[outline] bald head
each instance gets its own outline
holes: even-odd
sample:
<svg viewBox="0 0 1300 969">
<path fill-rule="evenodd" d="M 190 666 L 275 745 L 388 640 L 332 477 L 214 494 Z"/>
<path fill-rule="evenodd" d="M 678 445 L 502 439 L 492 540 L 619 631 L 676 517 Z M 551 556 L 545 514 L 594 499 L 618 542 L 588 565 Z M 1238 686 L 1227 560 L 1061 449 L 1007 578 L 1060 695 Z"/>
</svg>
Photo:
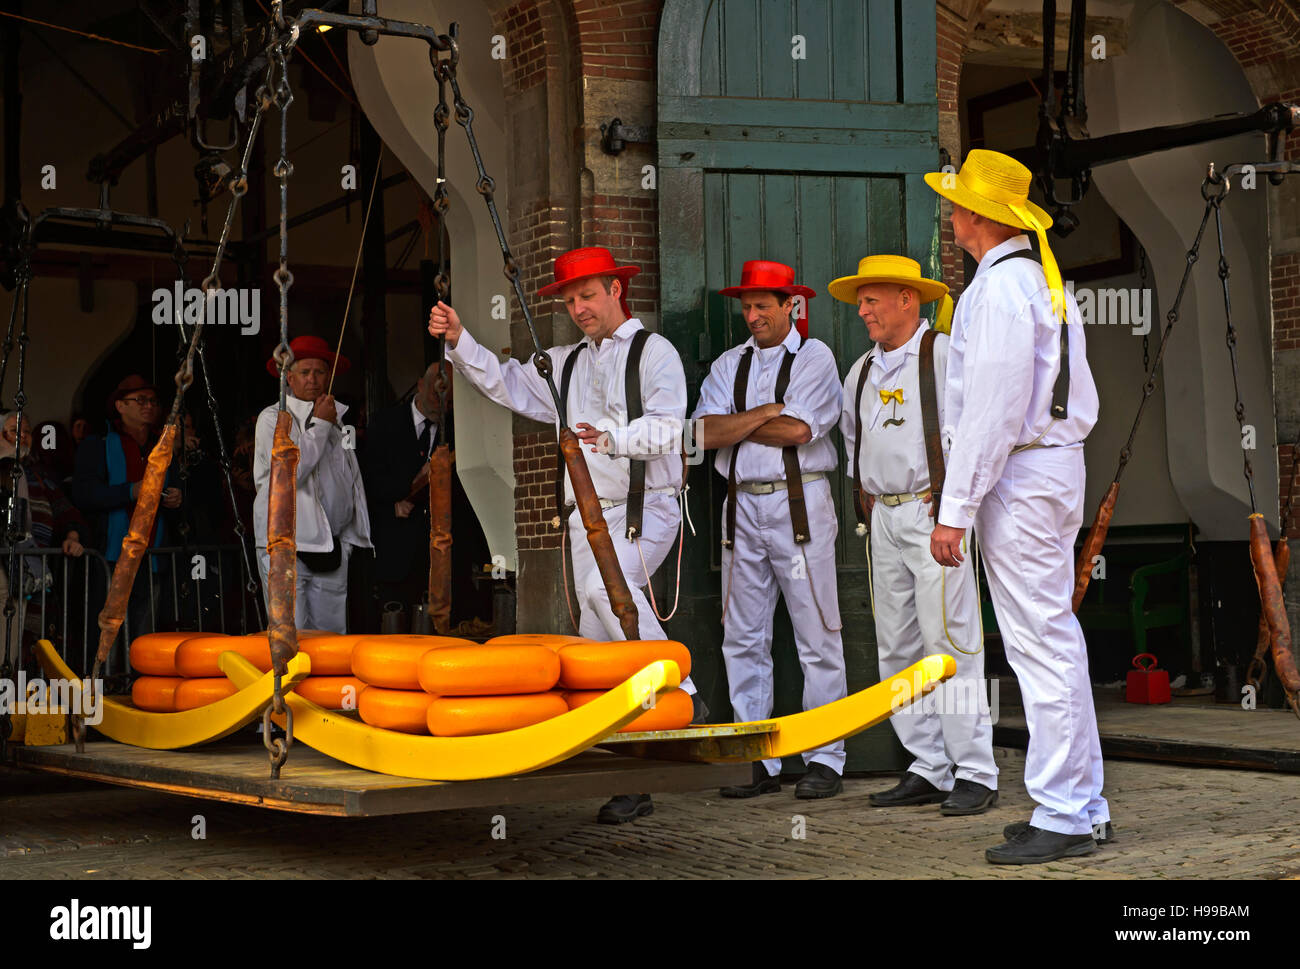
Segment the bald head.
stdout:
<svg viewBox="0 0 1300 969">
<path fill-rule="evenodd" d="M 430 365 L 423 376 L 419 379 L 414 400 L 417 408 L 427 419 L 436 420 L 441 410 L 441 404 L 437 389 L 437 376 L 440 365 L 446 379 L 447 410 L 450 415 L 452 402 L 451 397 L 453 367 L 449 360 L 444 360 L 441 364 L 435 363 Z"/>
</svg>

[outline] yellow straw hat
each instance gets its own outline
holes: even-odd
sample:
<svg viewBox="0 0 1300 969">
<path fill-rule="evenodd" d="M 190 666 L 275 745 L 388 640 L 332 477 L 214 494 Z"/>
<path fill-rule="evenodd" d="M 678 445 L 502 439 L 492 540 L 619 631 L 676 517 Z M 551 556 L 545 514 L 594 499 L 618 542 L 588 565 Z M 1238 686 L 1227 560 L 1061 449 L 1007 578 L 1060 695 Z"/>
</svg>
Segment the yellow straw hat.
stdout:
<svg viewBox="0 0 1300 969">
<path fill-rule="evenodd" d="M 857 290 L 862 285 L 878 283 L 893 284 L 914 288 L 920 292 L 922 304 L 944 297 L 948 292 L 948 286 L 941 282 L 922 277 L 919 262 L 907 257 L 895 255 L 875 255 L 860 259 L 857 275 L 841 277 L 828 284 L 828 291 L 836 300 L 857 306 Z"/>
<path fill-rule="evenodd" d="M 1027 199 L 1033 173 L 1009 155 L 982 149 L 974 149 L 969 152 L 959 172 L 928 173 L 923 177 L 929 187 L 950 201 L 996 222 L 1035 233 L 1038 239 L 1043 268 L 1051 292 L 1054 313 L 1064 320 L 1065 305 L 1063 285 L 1058 264 L 1048 245 L 1046 232 L 1053 222 L 1051 215 Z"/>
</svg>

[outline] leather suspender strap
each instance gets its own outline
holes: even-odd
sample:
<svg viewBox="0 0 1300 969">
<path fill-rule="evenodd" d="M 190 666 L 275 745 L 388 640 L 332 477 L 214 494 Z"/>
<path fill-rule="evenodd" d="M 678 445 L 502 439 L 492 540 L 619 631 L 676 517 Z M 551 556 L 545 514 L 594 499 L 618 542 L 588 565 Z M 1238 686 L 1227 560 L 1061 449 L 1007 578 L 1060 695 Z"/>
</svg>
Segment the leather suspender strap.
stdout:
<svg viewBox="0 0 1300 969">
<path fill-rule="evenodd" d="M 806 505 L 797 447 L 792 444 L 782 449 L 793 536 L 795 544 L 807 543 L 810 537 Z M 797 351 L 791 351 L 787 348 L 777 378 L 774 397 L 776 403 L 784 404 L 784 396 L 789 383 L 792 368 Z"/>
<path fill-rule="evenodd" d="M 724 547 L 729 548 L 733 547 L 735 538 L 737 493 L 736 470 L 738 453 L 742 442 L 736 442 L 732 447 L 728 473 L 726 530 L 723 542 Z M 753 357 L 753 347 L 746 347 L 741 356 L 736 372 L 733 390 L 734 413 L 742 413 L 747 410 L 748 385 L 749 375 Z"/>
<path fill-rule="evenodd" d="M 860 479 L 860 460 L 863 432 L 863 423 L 861 415 L 861 403 L 869 372 L 873 362 L 874 353 L 868 353 L 863 361 L 855 391 L 854 416 L 855 439 L 852 468 L 852 478 L 854 486 L 853 496 L 855 513 L 859 525 L 863 526 L 869 531 L 870 527 L 865 505 Z"/>
<path fill-rule="evenodd" d="M 633 335 L 626 364 L 625 377 L 625 404 L 629 423 L 643 416 L 643 406 L 640 376 L 640 363 L 644 346 L 650 335 L 649 330 L 641 329 Z M 633 458 L 629 460 L 629 487 L 626 514 L 626 537 L 630 541 L 640 536 L 642 528 L 646 470 L 646 461 Z"/>
<path fill-rule="evenodd" d="M 1052 401 L 1050 407 L 1050 416 L 1054 419 L 1065 420 L 1068 416 L 1069 379 L 1070 375 L 1069 354 L 1068 324 L 1062 323 L 1060 327 L 1059 343 L 1060 363 L 1058 374 L 1053 387 Z M 1011 259 L 1020 258 L 1027 258 L 1041 265 L 1041 256 L 1036 247 L 1037 239 L 1031 239 L 1031 249 L 1013 251 L 1001 257 L 992 265 L 996 266 Z"/>
<path fill-rule="evenodd" d="M 938 513 L 946 474 L 943 455 L 934 364 L 934 347 L 937 331 L 929 329 L 922 336 L 918 361 L 920 401 L 923 433 L 935 521 L 938 521 Z"/>
<path fill-rule="evenodd" d="M 556 526 L 562 527 L 567 518 L 564 500 L 565 461 L 561 450 L 557 433 L 555 488 Z M 568 394 L 574 368 L 579 355 L 586 348 L 586 342 L 579 344 L 568 356 L 563 365 L 561 373 L 560 398 L 567 408 Z"/>
</svg>

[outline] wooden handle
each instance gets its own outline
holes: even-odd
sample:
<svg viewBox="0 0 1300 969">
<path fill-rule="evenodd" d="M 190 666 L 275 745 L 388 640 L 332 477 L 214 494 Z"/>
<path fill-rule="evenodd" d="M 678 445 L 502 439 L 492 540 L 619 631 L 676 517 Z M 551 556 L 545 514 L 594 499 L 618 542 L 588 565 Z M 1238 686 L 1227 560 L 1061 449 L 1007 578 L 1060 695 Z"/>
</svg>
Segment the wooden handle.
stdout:
<svg viewBox="0 0 1300 969">
<path fill-rule="evenodd" d="M 1119 491 L 1119 481 L 1112 482 L 1098 508 L 1094 521 L 1086 538 L 1076 566 L 1076 582 L 1072 602 L 1072 609 L 1076 614 L 1090 584 L 1094 557 L 1099 553 L 1104 544 L 1113 514 Z"/>
<path fill-rule="evenodd" d="M 560 447 L 573 489 L 576 505 L 587 533 L 587 537 L 610 601 L 611 608 L 627 640 L 640 639 L 638 612 L 615 551 L 579 440 L 570 427 L 564 427 L 560 433 Z"/>
<path fill-rule="evenodd" d="M 448 632 L 450 625 L 452 561 L 451 482 L 452 464 L 449 446 L 441 445 L 434 450 L 427 465 L 428 470 L 430 530 L 429 549 L 430 566 L 428 589 L 428 612 L 436 633 L 442 635 Z"/>
<path fill-rule="evenodd" d="M 268 518 L 268 635 L 273 668 L 279 676 L 287 675 L 287 663 L 297 652 L 295 605 L 297 564 L 296 551 L 296 477 L 300 453 L 290 434 L 292 418 L 288 411 L 280 411 L 277 416 L 271 455 Z"/>
<path fill-rule="evenodd" d="M 96 654 L 96 664 L 103 664 L 107 659 L 124 619 L 132 587 L 152 534 L 168 468 L 171 463 L 178 427 L 173 419 L 165 425 L 159 440 L 150 453 L 134 506 L 128 530 L 113 570 L 109 591 L 98 619 L 100 639 Z"/>
<path fill-rule="evenodd" d="M 1274 556 L 1271 552 L 1263 516 L 1257 513 L 1250 516 L 1250 552 L 1255 575 L 1260 594 L 1262 610 L 1270 629 L 1274 667 L 1285 690 L 1293 695 L 1300 691 L 1300 677 L 1291 648 L 1291 633 L 1285 610 L 1280 582 Z"/>
</svg>

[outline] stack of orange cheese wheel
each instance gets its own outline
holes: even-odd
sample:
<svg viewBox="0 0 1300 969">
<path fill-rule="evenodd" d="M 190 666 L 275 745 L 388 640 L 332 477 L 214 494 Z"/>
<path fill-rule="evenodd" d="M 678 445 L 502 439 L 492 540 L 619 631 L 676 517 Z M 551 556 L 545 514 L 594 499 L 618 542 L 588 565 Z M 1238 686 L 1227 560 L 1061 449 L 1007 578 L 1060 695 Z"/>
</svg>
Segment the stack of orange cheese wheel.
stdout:
<svg viewBox="0 0 1300 969">
<path fill-rule="evenodd" d="M 354 677 L 366 684 L 358 698 L 357 711 L 362 721 L 372 726 L 408 733 L 427 734 L 427 710 L 432 697 L 420 688 L 418 666 L 421 657 L 429 651 L 444 648 L 475 647 L 473 641 L 451 637 L 410 634 L 360 636 L 352 650 L 351 669 Z"/>
<path fill-rule="evenodd" d="M 568 709 L 575 709 L 598 698 L 606 691 L 618 685 L 652 662 L 669 659 L 677 664 L 682 680 L 690 674 L 691 654 L 683 644 L 670 641 L 626 641 L 605 643 L 576 643 L 563 646 L 558 653 L 561 664 L 560 686 Z M 694 709 L 693 698 L 678 687 L 658 698 L 648 710 L 619 732 L 634 732 L 678 729 L 690 726 Z"/>
<path fill-rule="evenodd" d="M 130 664 L 139 675 L 132 687 L 132 702 L 137 708 L 153 712 L 175 712 L 197 708 L 225 698 L 238 691 L 219 668 L 219 657 L 225 651 L 237 652 L 264 673 L 272 668 L 267 633 L 263 632 L 240 636 L 190 631 L 145 634 L 136 638 L 129 648 Z M 318 631 L 302 630 L 298 632 L 301 651 L 312 654 L 306 643 L 318 639 L 342 638 Z M 297 687 L 301 693 L 305 681 Z M 313 658 L 313 673 L 317 669 Z"/>
</svg>

